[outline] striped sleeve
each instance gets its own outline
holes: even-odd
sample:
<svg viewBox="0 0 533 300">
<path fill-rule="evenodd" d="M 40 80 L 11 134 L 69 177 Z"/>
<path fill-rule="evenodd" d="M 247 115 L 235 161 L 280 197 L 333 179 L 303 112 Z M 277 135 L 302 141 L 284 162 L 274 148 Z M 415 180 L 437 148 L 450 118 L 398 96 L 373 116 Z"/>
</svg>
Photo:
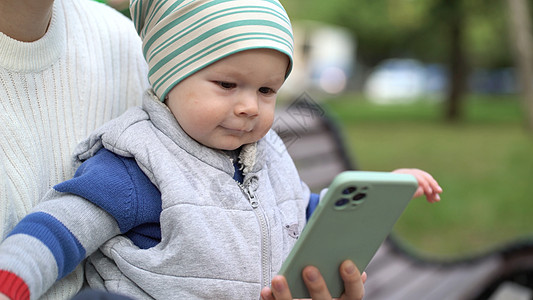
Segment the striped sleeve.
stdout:
<svg viewBox="0 0 533 300">
<path fill-rule="evenodd" d="M 157 189 L 142 172 L 133 159 L 129 159 L 118 156 L 106 150 L 101 151 L 81 165 L 74 178 L 58 185 L 46 195 L 44 200 L 32 212 L 19 222 L 0 246 L 0 270 L 4 270 L 9 276 L 0 279 L 0 291 L 6 295 L 19 294 L 20 287 L 26 286 L 32 299 L 36 299 L 45 292 L 58 280 L 66 276 L 86 257 L 98 249 L 101 245 L 114 236 L 124 233 L 141 248 L 150 248 L 160 241 L 159 217 L 161 210 L 161 195 Z"/>
<path fill-rule="evenodd" d="M 23 280 L 13 273 L 6 271 L 0 270 L 0 280 L 3 284 L 0 287 L 0 292 L 6 296 L 10 299 L 17 300 L 25 300 L 29 299 L 29 295 L 30 295 L 28 287 Z"/>
<path fill-rule="evenodd" d="M 89 254 L 93 252 L 108 239 L 120 233 L 116 222 L 112 216 L 97 206 L 78 196 L 60 193 L 51 189 L 43 202 L 36 206 L 35 211 L 29 214 L 19 222 L 0 246 L 0 269 L 11 273 L 22 280 L 27 287 L 31 299 L 37 299 L 43 294 L 58 280 L 69 274 Z M 19 285 L 13 284 L 13 276 L 0 277 L 0 290 L 5 294 L 18 294 Z"/>
<path fill-rule="evenodd" d="M 40 212 L 36 212 L 28 215 L 18 224 L 8 236 L 19 234 L 23 234 L 34 237 L 44 243 L 52 253 L 57 264 L 58 273 L 56 279 L 60 279 L 71 272 L 81 262 L 85 256 L 86 252 L 84 248 L 78 240 L 62 222 L 47 213 Z"/>
</svg>

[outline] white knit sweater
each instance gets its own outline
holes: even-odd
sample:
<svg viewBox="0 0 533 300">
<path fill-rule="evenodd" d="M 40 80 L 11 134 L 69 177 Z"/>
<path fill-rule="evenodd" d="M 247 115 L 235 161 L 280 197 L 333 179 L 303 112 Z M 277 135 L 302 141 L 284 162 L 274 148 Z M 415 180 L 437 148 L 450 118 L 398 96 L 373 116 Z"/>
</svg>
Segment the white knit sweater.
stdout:
<svg viewBox="0 0 533 300">
<path fill-rule="evenodd" d="M 16 41 L 0 32 L 0 217 L 0 240 L 4 237 L 12 228 L 43 196 L 52 186 L 71 177 L 74 171 L 71 165 L 71 155 L 75 146 L 92 131 L 106 121 L 119 115 L 132 105 L 140 104 L 142 92 L 148 87 L 146 65 L 141 52 L 141 42 L 130 20 L 105 5 L 89 0 L 55 0 L 52 19 L 46 35 L 38 41 L 27 43 Z M 51 299 L 67 299 L 79 286 L 79 272 L 70 279 L 76 282 L 76 288 L 65 286 L 64 291 L 57 287 Z"/>
</svg>

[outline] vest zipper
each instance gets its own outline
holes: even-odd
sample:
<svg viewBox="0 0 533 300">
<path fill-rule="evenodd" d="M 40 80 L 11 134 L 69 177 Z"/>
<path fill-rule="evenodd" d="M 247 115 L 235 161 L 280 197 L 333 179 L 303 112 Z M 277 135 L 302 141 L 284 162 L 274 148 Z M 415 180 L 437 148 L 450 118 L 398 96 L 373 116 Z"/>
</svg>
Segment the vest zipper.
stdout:
<svg viewBox="0 0 533 300">
<path fill-rule="evenodd" d="M 262 287 L 269 286 L 271 281 L 270 274 L 270 247 L 268 227 L 265 215 L 263 210 L 259 208 L 259 202 L 250 184 L 252 180 L 248 180 L 245 184 L 246 186 L 239 183 L 239 185 L 246 196 L 258 220 L 260 226 L 261 236 L 261 257 L 262 283 Z"/>
<path fill-rule="evenodd" d="M 256 197 L 254 193 L 251 189 L 250 185 L 248 184 L 247 188 L 243 186 L 243 190 L 248 199 L 250 204 L 251 204 L 251 207 L 255 209 L 258 208 L 259 204 Z"/>
</svg>

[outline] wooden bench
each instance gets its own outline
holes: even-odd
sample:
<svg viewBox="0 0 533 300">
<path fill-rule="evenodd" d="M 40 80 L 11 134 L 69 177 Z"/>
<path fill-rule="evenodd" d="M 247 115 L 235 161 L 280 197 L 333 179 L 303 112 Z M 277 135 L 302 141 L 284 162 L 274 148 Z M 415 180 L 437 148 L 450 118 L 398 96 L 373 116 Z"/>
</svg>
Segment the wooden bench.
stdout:
<svg viewBox="0 0 533 300">
<path fill-rule="evenodd" d="M 368 277 L 365 287 L 365 300 L 411 299 L 415 300 L 426 299 L 430 300 L 441 299 L 489 299 L 493 300 L 514 299 L 533 299 L 533 243 L 519 241 L 482 255 L 451 261 L 442 261 L 425 258 L 418 254 L 415 249 L 407 249 L 396 236 L 391 235 L 382 245 L 366 270 Z M 307 95 L 303 94 L 290 104 L 278 109 L 273 127 L 284 141 L 288 151 L 293 158 L 302 178 L 310 187 L 313 192 L 319 192 L 329 184 L 336 174 L 342 171 L 358 169 L 344 144 L 341 130 L 324 109 Z"/>
<path fill-rule="evenodd" d="M 303 94 L 289 105 L 278 108 L 273 128 L 283 140 L 287 149 L 294 161 L 304 182 L 310 187 L 313 192 L 318 192 L 329 185 L 333 178 L 342 171 L 357 169 L 344 144 L 341 132 L 334 121 L 327 115 L 323 108 L 306 94 Z"/>
</svg>

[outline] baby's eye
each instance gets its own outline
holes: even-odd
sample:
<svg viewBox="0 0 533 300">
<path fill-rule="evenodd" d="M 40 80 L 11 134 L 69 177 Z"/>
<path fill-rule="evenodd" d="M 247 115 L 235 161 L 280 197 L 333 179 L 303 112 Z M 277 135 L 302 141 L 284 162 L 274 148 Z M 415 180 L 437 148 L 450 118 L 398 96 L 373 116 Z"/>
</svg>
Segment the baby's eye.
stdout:
<svg viewBox="0 0 533 300">
<path fill-rule="evenodd" d="M 236 85 L 237 84 L 228 82 L 220 81 L 219 81 L 214 82 L 222 88 L 225 89 L 231 89 L 236 87 Z"/>
<path fill-rule="evenodd" d="M 259 87 L 259 92 L 263 94 L 272 94 L 276 92 L 272 89 L 267 87 L 261 87 L 260 89 Z"/>
</svg>

